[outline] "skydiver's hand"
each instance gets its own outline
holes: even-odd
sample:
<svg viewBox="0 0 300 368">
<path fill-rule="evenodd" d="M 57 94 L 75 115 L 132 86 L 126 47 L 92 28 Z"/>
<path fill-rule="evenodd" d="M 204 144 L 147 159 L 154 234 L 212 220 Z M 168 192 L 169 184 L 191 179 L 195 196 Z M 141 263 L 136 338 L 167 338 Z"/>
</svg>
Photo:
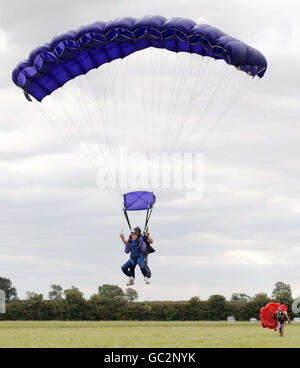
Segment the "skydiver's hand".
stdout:
<svg viewBox="0 0 300 368">
<path fill-rule="evenodd" d="M 121 233 L 120 236 L 121 239 L 124 240 L 125 240 L 125 237 L 123 233 Z"/>
</svg>

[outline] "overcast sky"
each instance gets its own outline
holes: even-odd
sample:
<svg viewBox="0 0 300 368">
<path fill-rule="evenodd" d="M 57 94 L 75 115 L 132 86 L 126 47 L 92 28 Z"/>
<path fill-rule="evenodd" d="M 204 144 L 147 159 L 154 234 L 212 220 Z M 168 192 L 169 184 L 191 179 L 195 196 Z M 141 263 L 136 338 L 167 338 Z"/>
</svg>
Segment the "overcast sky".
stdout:
<svg viewBox="0 0 300 368">
<path fill-rule="evenodd" d="M 179 300 L 197 296 L 204 299 L 213 294 L 222 294 L 229 298 L 233 292 L 242 292 L 251 295 L 261 291 L 271 292 L 276 281 L 288 282 L 294 290 L 300 290 L 300 144 L 300 89 L 300 25 L 299 21 L 300 5 L 296 0 L 267 1 L 221 0 L 160 1 L 131 0 L 116 1 L 94 0 L 84 1 L 76 0 L 68 1 L 0 0 L 0 135 L 1 139 L 0 150 L 0 276 L 10 278 L 22 298 L 27 290 L 47 294 L 51 284 L 61 284 L 65 289 L 75 285 L 88 297 L 97 290 L 98 285 L 106 283 L 125 286 L 126 278 L 121 274 L 120 267 L 126 260 L 118 237 L 123 221 L 120 209 L 110 204 L 107 194 L 97 188 L 94 177 L 81 162 L 76 153 L 70 153 L 58 135 L 43 120 L 37 128 L 36 112 L 11 81 L 11 71 L 19 61 L 25 58 L 31 49 L 51 39 L 54 35 L 93 21 L 131 15 L 160 14 L 166 17 L 181 16 L 196 19 L 203 17 L 213 25 L 261 50 L 266 56 L 269 65 L 265 77 L 254 86 L 232 114 L 227 114 L 222 123 L 207 140 L 205 148 L 205 192 L 203 198 L 193 201 L 168 199 L 158 203 L 154 213 L 151 231 L 156 241 L 157 252 L 150 257 L 153 274 L 151 286 L 146 287 L 138 271 L 137 290 L 142 300 Z"/>
</svg>

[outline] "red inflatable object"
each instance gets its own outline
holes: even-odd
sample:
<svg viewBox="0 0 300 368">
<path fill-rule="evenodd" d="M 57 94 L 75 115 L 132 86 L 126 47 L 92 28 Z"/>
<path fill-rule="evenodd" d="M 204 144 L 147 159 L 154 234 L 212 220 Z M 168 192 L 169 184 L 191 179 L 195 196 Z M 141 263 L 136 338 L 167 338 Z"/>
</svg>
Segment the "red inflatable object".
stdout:
<svg viewBox="0 0 300 368">
<path fill-rule="evenodd" d="M 270 303 L 265 306 L 266 307 L 261 308 L 260 313 L 260 318 L 262 327 L 265 328 L 276 329 L 277 325 L 277 321 L 275 321 L 274 316 L 274 315 L 277 311 L 279 306 L 281 306 L 283 311 L 287 311 L 288 309 L 286 305 L 282 305 L 279 303 Z"/>
</svg>

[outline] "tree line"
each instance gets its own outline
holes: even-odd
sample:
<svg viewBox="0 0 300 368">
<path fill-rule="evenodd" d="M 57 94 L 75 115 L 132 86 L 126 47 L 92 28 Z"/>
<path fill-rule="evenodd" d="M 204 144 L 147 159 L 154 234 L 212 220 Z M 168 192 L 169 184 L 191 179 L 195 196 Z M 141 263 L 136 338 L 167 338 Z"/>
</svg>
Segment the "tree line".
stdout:
<svg viewBox="0 0 300 368">
<path fill-rule="evenodd" d="M 43 295 L 27 291 L 25 300 L 20 300 L 14 287 L 9 279 L 0 277 L 0 289 L 4 290 L 6 297 L 6 314 L 0 314 L 0 320 L 88 320 L 92 321 L 101 320 L 136 320 L 145 321 L 149 320 L 164 321 L 191 321 L 200 320 L 215 321 L 226 320 L 228 316 L 234 316 L 237 321 L 247 321 L 251 318 L 259 318 L 260 308 L 273 301 L 288 305 L 290 317 L 295 317 L 291 310 L 291 306 L 293 302 L 291 286 L 280 281 L 276 283 L 271 298 L 265 293 L 259 293 L 252 297 L 245 294 L 234 293 L 229 301 L 223 295 L 212 295 L 205 301 L 196 296 L 187 301 L 149 301 L 137 302 L 138 294 L 135 289 L 129 288 L 124 291 L 118 286 L 106 284 L 98 287 L 98 291 L 87 300 L 81 291 L 75 287 L 65 290 L 59 285 L 52 285 L 46 300 Z"/>
</svg>

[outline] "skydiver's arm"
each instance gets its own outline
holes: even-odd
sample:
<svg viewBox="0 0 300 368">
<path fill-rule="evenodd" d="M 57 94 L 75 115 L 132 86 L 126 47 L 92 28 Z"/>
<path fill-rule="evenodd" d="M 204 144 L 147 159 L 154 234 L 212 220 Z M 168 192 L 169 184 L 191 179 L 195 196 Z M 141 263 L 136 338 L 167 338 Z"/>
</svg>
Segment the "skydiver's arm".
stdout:
<svg viewBox="0 0 300 368">
<path fill-rule="evenodd" d="M 143 241 L 139 244 L 141 249 L 141 250 L 143 254 L 146 252 L 147 247 L 145 242 Z"/>
<path fill-rule="evenodd" d="M 130 243 L 128 241 L 125 246 L 125 252 L 126 254 L 130 253 L 131 249 Z"/>
<path fill-rule="evenodd" d="M 148 243 L 153 244 L 153 239 L 149 236 L 149 232 L 145 232 L 144 235 L 144 236 Z"/>
<path fill-rule="evenodd" d="M 127 245 L 127 240 L 125 238 L 124 234 L 120 234 L 120 237 L 122 241 L 124 244 L 125 245 Z"/>
<path fill-rule="evenodd" d="M 148 239 L 147 239 L 150 244 L 153 244 L 153 239 L 149 236 L 148 235 Z"/>
</svg>

